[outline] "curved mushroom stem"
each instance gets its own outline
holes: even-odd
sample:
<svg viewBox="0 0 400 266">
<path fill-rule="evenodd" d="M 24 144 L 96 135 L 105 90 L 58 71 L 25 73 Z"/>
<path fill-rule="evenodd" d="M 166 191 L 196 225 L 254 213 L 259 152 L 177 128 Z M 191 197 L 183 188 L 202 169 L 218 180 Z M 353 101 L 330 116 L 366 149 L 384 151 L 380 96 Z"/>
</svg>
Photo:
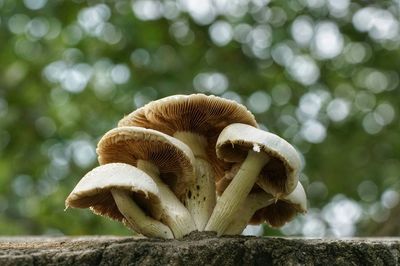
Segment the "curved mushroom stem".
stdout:
<svg viewBox="0 0 400 266">
<path fill-rule="evenodd" d="M 196 226 L 199 231 L 203 231 L 212 213 L 216 203 L 216 193 L 214 171 L 209 162 L 207 161 L 208 157 L 205 148 L 208 144 L 206 139 L 202 136 L 197 134 L 185 131 L 175 132 L 174 137 L 188 145 L 192 151 L 195 157 L 196 182 L 189 188 L 186 200 L 186 205 L 192 216 L 196 224 Z"/>
<path fill-rule="evenodd" d="M 160 219 L 163 223 L 167 224 L 171 229 L 175 238 L 179 239 L 191 232 L 196 230 L 195 224 L 189 212 L 167 185 L 162 181 L 159 175 L 158 167 L 151 162 L 143 160 L 138 160 L 137 164 L 137 168 L 145 172 L 152 177 L 153 181 L 157 184 L 160 194 L 162 213 Z"/>
<path fill-rule="evenodd" d="M 210 231 L 216 231 L 218 235 L 222 234 L 233 220 L 235 214 L 243 203 L 257 179 L 263 167 L 269 160 L 269 156 L 262 152 L 250 150 L 246 158 L 236 175 L 218 200 L 216 205 L 205 230 Z"/>
<path fill-rule="evenodd" d="M 144 211 L 132 200 L 128 193 L 122 190 L 116 189 L 110 189 L 116 204 L 119 210 L 124 216 L 126 220 L 126 225 L 135 231 L 144 235 L 148 237 L 157 237 L 170 239 L 174 238 L 173 234 L 169 227 L 162 223 L 146 215 Z"/>
<path fill-rule="evenodd" d="M 232 221 L 227 228 L 223 233 L 225 235 L 232 235 L 241 234 L 249 222 L 256 211 L 260 209 L 264 208 L 274 203 L 274 199 L 271 195 L 264 192 L 254 193 L 249 194 L 245 201 L 242 205 L 239 210 L 235 215 Z"/>
</svg>

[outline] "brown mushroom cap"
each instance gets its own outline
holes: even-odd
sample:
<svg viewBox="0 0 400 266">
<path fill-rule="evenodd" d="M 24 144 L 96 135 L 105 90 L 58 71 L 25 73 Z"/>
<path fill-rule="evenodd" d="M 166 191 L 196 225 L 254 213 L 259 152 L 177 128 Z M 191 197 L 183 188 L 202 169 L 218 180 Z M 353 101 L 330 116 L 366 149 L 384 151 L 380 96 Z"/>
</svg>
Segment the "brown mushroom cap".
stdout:
<svg viewBox="0 0 400 266">
<path fill-rule="evenodd" d="M 111 193 L 111 189 L 120 189 L 129 192 L 134 201 L 145 210 L 150 205 L 156 206 L 155 208 L 161 208 L 159 194 L 157 186 L 150 176 L 133 166 L 121 163 L 113 163 L 94 168 L 81 179 L 67 198 L 65 202 L 67 207 L 82 208 L 89 208 L 96 214 L 106 216 L 119 221 L 125 222 L 125 219 L 118 209 Z"/>
<path fill-rule="evenodd" d="M 137 126 L 154 129 L 173 136 L 176 132 L 187 131 L 195 133 L 205 137 L 208 143 L 206 150 L 209 161 L 216 171 L 217 180 L 223 173 L 223 165 L 221 161 L 217 164 L 218 161 L 215 152 L 215 144 L 219 134 L 228 125 L 234 123 L 242 123 L 254 126 L 258 125 L 253 115 L 242 105 L 230 100 L 211 95 L 209 96 L 202 94 L 194 94 L 190 95 L 175 95 L 151 102 L 128 115 L 119 121 L 118 126 Z"/>
<path fill-rule="evenodd" d="M 259 176 L 272 190 L 266 192 L 273 194 L 274 191 L 280 191 L 287 195 L 293 191 L 297 185 L 299 172 L 301 168 L 301 162 L 298 153 L 288 142 L 274 134 L 243 124 L 231 124 L 222 131 L 218 139 L 216 146 L 216 153 L 219 158 L 231 163 L 235 163 L 244 161 L 247 155 L 249 150 L 266 153 L 270 158 L 267 164 L 263 167 Z"/>
<path fill-rule="evenodd" d="M 145 160 L 154 163 L 158 168 L 161 178 L 174 192 L 179 198 L 186 193 L 186 188 L 195 180 L 194 171 L 194 157 L 189 147 L 182 142 L 174 138 L 160 132 L 154 130 L 137 127 L 119 127 L 108 131 L 101 139 L 98 144 L 97 149 L 98 159 L 100 164 L 105 164 L 115 162 L 120 162 L 130 164 L 136 167 L 138 160 Z"/>
</svg>

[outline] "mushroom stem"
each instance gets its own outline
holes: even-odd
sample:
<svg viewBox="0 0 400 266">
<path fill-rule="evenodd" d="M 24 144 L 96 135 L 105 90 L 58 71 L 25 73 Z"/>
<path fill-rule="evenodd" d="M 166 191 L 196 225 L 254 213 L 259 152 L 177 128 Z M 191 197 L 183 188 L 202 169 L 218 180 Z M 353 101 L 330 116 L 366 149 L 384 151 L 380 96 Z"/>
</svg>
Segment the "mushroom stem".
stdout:
<svg viewBox="0 0 400 266">
<path fill-rule="evenodd" d="M 223 233 L 225 235 L 234 235 L 242 233 L 256 211 L 260 209 L 264 208 L 274 203 L 274 198 L 270 194 L 263 192 L 258 193 L 250 193 L 243 204 L 241 206 L 238 212 L 236 213 L 232 222 Z"/>
<path fill-rule="evenodd" d="M 187 195 L 187 207 L 191 213 L 195 220 L 196 226 L 199 231 L 203 231 L 212 213 L 216 201 L 215 186 L 213 174 L 213 170 L 210 165 L 205 159 L 197 158 L 195 162 L 195 167 L 196 175 L 201 178 L 197 179 L 196 183 L 190 186 Z"/>
<path fill-rule="evenodd" d="M 173 136 L 183 142 L 190 147 L 195 157 L 195 162 L 196 180 L 189 189 L 186 200 L 186 205 L 194 220 L 199 231 L 203 231 L 212 213 L 216 203 L 216 193 L 214 171 L 208 160 L 208 156 L 205 149 L 208 144 L 206 138 L 200 135 L 186 131 L 175 132 Z"/>
<path fill-rule="evenodd" d="M 269 160 L 269 156 L 262 152 L 250 150 L 246 158 L 236 175 L 218 200 L 216 205 L 205 230 L 210 231 L 216 231 L 218 235 L 222 234 L 233 220 L 235 214 L 243 203 L 254 185 L 263 167 Z"/>
<path fill-rule="evenodd" d="M 129 195 L 129 193 L 119 189 L 111 189 L 112 194 L 119 211 L 123 214 L 126 220 L 126 225 L 135 231 L 144 235 L 148 237 L 157 237 L 170 239 L 174 237 L 172 232 L 169 227 L 158 221 L 146 215 L 144 211 L 133 201 Z"/>
<path fill-rule="evenodd" d="M 195 224 L 189 212 L 167 185 L 162 181 L 159 175 L 158 167 L 149 161 L 143 160 L 137 160 L 137 168 L 145 172 L 152 177 L 153 181 L 157 184 L 160 194 L 162 213 L 160 219 L 160 221 L 168 225 L 171 229 L 175 238 L 179 239 L 191 232 L 196 230 Z"/>
</svg>

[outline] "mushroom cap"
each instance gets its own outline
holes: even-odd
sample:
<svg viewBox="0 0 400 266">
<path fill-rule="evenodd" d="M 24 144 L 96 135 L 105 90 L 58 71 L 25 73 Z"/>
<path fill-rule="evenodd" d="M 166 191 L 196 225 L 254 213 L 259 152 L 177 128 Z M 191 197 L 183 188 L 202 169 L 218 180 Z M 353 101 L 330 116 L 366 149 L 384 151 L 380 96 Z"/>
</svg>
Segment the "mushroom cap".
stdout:
<svg viewBox="0 0 400 266">
<path fill-rule="evenodd" d="M 250 221 L 250 223 L 259 223 L 264 220 L 272 227 L 281 227 L 286 223 L 292 220 L 297 214 L 301 213 L 305 213 L 307 210 L 307 201 L 305 192 L 303 187 L 299 181 L 298 184 L 293 192 L 286 197 L 277 201 L 277 202 L 259 210 L 257 210 Z"/>
<path fill-rule="evenodd" d="M 193 132 L 206 138 L 208 144 L 206 150 L 210 164 L 215 168 L 217 176 L 223 174 L 224 163 L 220 161 L 218 162 L 215 152 L 215 144 L 219 134 L 226 126 L 232 123 L 242 123 L 257 126 L 257 123 L 252 113 L 248 111 L 246 107 L 234 101 L 211 95 L 209 96 L 202 94 L 194 94 L 190 95 L 175 95 L 153 101 L 129 114 L 119 121 L 118 126 L 137 126 L 154 129 L 165 133 L 169 135 L 173 135 L 177 132 L 185 131 L 186 132 Z"/>
<path fill-rule="evenodd" d="M 115 128 L 107 132 L 100 140 L 97 147 L 98 160 L 100 164 L 106 164 L 114 162 L 120 162 L 136 166 L 139 159 L 153 162 L 158 168 L 161 178 L 174 192 L 179 198 L 185 194 L 187 187 L 194 182 L 195 178 L 194 167 L 194 156 L 189 147 L 182 142 L 159 131 L 137 127 L 130 126 Z"/>
<path fill-rule="evenodd" d="M 122 163 L 111 163 L 94 168 L 81 179 L 67 198 L 65 202 L 66 207 L 83 208 L 90 208 L 96 214 L 103 215 L 122 222 L 126 222 L 123 214 L 119 211 L 117 206 L 111 193 L 111 189 L 120 189 L 129 192 L 134 201 L 140 205 L 143 209 L 147 209 L 147 206 L 152 205 L 157 209 L 161 209 L 159 193 L 156 183 L 152 179 L 152 178 L 142 171 L 130 165 Z"/>
<path fill-rule="evenodd" d="M 270 158 L 268 162 L 262 169 L 259 176 L 259 182 L 263 182 L 269 190 L 268 193 L 275 195 L 289 195 L 295 188 L 298 181 L 298 177 L 301 167 L 301 163 L 299 155 L 293 146 L 283 139 L 276 135 L 248 125 L 236 123 L 228 126 L 221 132 L 216 144 L 216 153 L 219 158 L 231 163 L 243 162 L 247 156 L 248 151 L 252 150 L 256 152 L 265 152 Z"/>
</svg>

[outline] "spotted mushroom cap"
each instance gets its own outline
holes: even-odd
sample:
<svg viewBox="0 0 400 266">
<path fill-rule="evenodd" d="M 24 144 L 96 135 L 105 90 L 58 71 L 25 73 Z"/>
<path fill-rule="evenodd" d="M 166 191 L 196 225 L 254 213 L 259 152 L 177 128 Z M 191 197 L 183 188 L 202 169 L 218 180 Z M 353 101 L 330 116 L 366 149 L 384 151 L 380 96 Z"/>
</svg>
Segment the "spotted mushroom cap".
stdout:
<svg viewBox="0 0 400 266">
<path fill-rule="evenodd" d="M 174 192 L 178 198 L 183 197 L 189 185 L 193 183 L 195 179 L 194 166 L 194 156 L 189 147 L 182 142 L 176 139 L 158 131 L 139 127 L 128 126 L 124 127 L 115 128 L 107 132 L 100 140 L 97 147 L 98 160 L 100 164 L 106 164 L 114 162 L 120 162 L 136 166 L 138 160 L 145 160 L 154 163 L 158 168 L 161 178 Z"/>
<path fill-rule="evenodd" d="M 126 222 L 124 216 L 120 213 L 111 193 L 111 189 L 116 189 L 123 190 L 129 193 L 134 201 L 136 201 L 145 211 L 151 204 L 155 210 L 159 209 L 159 215 L 161 215 L 161 209 L 159 193 L 157 186 L 150 176 L 138 169 L 130 165 L 121 163 L 112 163 L 97 167 L 90 171 L 81 179 L 67 198 L 65 202 L 66 207 L 81 208 L 90 208 L 96 214 L 109 217 L 122 222 Z"/>
<path fill-rule="evenodd" d="M 191 95 L 178 95 L 166 97 L 159 100 L 153 101 L 131 113 L 119 121 L 118 126 L 137 126 L 154 129 L 165 133 L 169 135 L 173 135 L 177 132 L 186 131 L 192 132 L 205 137 L 207 141 L 206 151 L 208 156 L 207 160 L 211 163 L 216 171 L 216 177 L 223 175 L 223 169 L 225 164 L 221 161 L 218 161 L 215 152 L 215 144 L 219 134 L 228 125 L 234 123 L 243 123 L 256 127 L 257 123 L 253 115 L 242 105 L 234 101 L 211 95 L 209 96 L 202 94 L 193 94 Z"/>
<path fill-rule="evenodd" d="M 244 162 L 249 150 L 266 153 L 270 158 L 268 162 L 261 170 L 257 183 L 261 186 L 260 182 L 264 183 L 263 189 L 270 194 L 282 196 L 290 194 L 295 188 L 298 181 L 298 177 L 301 167 L 301 163 L 299 155 L 293 146 L 283 139 L 276 135 L 248 125 L 236 123 L 228 126 L 221 132 L 216 144 L 216 153 L 219 158 L 228 162 L 233 163 Z"/>
</svg>

